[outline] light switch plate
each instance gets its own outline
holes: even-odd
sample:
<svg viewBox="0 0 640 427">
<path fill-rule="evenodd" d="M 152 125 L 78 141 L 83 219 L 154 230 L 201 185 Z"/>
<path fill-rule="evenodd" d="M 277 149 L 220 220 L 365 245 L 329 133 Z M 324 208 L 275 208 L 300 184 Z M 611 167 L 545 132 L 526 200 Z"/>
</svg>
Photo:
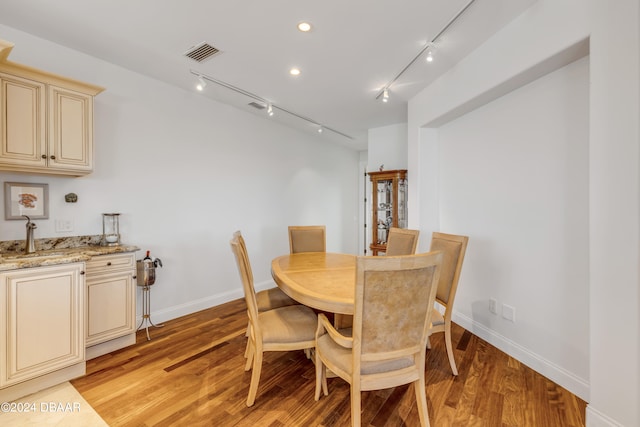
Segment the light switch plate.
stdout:
<svg viewBox="0 0 640 427">
<path fill-rule="evenodd" d="M 497 314 L 497 300 L 494 298 L 490 298 L 489 301 L 489 311 L 494 314 Z"/>
</svg>

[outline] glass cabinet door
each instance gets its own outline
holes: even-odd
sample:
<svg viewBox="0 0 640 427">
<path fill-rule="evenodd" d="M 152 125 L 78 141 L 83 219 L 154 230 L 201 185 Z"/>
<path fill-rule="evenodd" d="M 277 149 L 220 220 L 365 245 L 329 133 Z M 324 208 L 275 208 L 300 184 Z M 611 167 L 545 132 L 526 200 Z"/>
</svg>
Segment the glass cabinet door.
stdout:
<svg viewBox="0 0 640 427">
<path fill-rule="evenodd" d="M 377 211 L 377 217 L 376 226 L 378 230 L 376 244 L 385 245 L 387 240 L 387 232 L 393 223 L 393 181 L 389 179 L 382 179 L 377 181 L 376 185 L 377 189 L 377 205 L 375 208 Z"/>
</svg>

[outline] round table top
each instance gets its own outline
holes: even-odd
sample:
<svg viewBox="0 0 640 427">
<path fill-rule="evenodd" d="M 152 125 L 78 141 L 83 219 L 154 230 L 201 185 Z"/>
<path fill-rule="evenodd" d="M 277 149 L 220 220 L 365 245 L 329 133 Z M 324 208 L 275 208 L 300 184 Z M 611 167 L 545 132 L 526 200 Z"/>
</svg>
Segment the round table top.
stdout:
<svg viewBox="0 0 640 427">
<path fill-rule="evenodd" d="M 347 314 L 354 314 L 356 255 L 322 252 L 309 252 L 284 255 L 276 258 L 272 262 L 272 275 L 276 283 L 287 295 L 301 303 L 316 309 L 334 313 Z"/>
</svg>

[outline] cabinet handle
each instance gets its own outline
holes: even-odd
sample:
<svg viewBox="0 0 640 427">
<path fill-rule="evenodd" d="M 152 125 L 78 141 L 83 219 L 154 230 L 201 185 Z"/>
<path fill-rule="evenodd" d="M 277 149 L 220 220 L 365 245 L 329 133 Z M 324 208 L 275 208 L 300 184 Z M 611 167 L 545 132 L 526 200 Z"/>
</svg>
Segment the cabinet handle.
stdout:
<svg viewBox="0 0 640 427">
<path fill-rule="evenodd" d="M 85 273 L 85 271 L 80 271 L 80 275 L 84 275 Z"/>
<path fill-rule="evenodd" d="M 56 156 L 55 158 L 55 155 L 51 155 L 50 158 L 53 160 L 55 160 Z"/>
<path fill-rule="evenodd" d="M 106 262 L 108 263 L 105 265 L 110 266 L 113 264 L 111 262 Z"/>
<path fill-rule="evenodd" d="M 133 279 L 137 279 L 137 276 L 133 275 L 135 276 L 132 276 Z"/>
<path fill-rule="evenodd" d="M 44 154 L 42 154 L 41 157 L 42 159 L 46 159 L 48 157 Z"/>
</svg>

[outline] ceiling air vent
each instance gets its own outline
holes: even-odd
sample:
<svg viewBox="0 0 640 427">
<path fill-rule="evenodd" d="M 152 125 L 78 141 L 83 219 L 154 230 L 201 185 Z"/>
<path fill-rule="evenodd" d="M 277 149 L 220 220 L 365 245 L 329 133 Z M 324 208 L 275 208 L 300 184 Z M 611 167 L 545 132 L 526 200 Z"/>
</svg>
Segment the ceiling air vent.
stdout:
<svg viewBox="0 0 640 427">
<path fill-rule="evenodd" d="M 190 58 L 199 63 L 204 61 L 208 59 L 221 51 L 209 44 L 205 42 L 201 42 L 201 43 L 197 45 L 192 47 L 183 54 Z"/>
</svg>

